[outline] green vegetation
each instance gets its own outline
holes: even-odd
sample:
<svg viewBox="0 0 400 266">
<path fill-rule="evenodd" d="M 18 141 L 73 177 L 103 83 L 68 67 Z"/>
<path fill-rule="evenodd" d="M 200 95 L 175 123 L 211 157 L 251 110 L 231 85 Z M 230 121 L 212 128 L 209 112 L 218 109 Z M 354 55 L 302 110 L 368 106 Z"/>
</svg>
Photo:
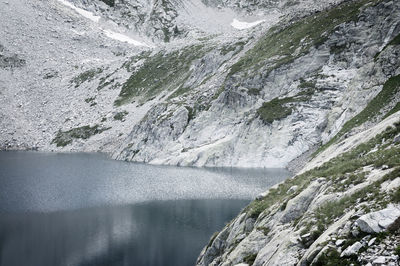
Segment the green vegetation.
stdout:
<svg viewBox="0 0 400 266">
<path fill-rule="evenodd" d="M 313 154 L 314 156 L 321 152 L 334 143 L 347 133 L 352 129 L 360 125 L 377 117 L 382 109 L 389 104 L 400 91 L 400 75 L 397 75 L 388 79 L 384 85 L 380 93 L 373 99 L 369 103 L 366 108 L 357 115 L 345 123 L 340 131 L 328 142 L 322 146 Z M 392 109 L 388 114 L 389 114 L 397 109 Z M 398 106 L 394 108 L 399 108 Z"/>
<path fill-rule="evenodd" d="M 96 99 L 93 97 L 89 97 L 91 98 L 86 98 L 85 101 L 86 103 L 90 103 L 94 101 Z"/>
<path fill-rule="evenodd" d="M 395 255 L 396 255 L 400 256 L 400 245 L 398 245 L 395 250 Z"/>
<path fill-rule="evenodd" d="M 85 101 L 86 103 L 90 103 L 90 105 L 91 107 L 97 105 L 97 104 L 94 100 L 96 99 L 93 97 L 89 97 L 91 98 L 86 98 Z"/>
<path fill-rule="evenodd" d="M 345 214 L 348 209 L 362 202 L 369 202 L 376 209 L 385 208 L 388 203 L 394 201 L 384 195 L 386 194 L 381 192 L 380 187 L 382 183 L 388 180 L 393 180 L 400 175 L 400 157 L 397 155 L 396 162 L 396 166 L 397 168 L 379 180 L 374 182 L 358 191 L 337 201 L 330 201 L 322 205 L 314 212 L 313 217 L 308 219 L 311 222 L 306 225 L 306 228 L 311 228 L 316 225 L 318 233 L 313 240 L 314 240 L 331 224 L 339 217 Z M 399 153 L 400 151 L 398 147 L 387 150 L 383 149 L 372 157 L 367 159 L 363 164 L 373 164 L 374 158 L 383 156 L 384 157 L 393 155 L 393 153 Z M 342 175 L 343 173 L 336 170 L 337 174 L 330 177 L 334 180 L 338 176 Z M 358 160 L 353 157 L 351 161 Z M 348 169 L 343 171 L 352 171 Z M 356 161 L 356 165 L 360 166 Z M 354 156 L 356 153 L 351 154 Z M 360 152 L 361 148 L 357 153 Z M 344 159 L 349 157 L 345 157 Z"/>
<path fill-rule="evenodd" d="M 335 249 L 333 248 L 329 248 L 328 250 L 321 255 L 313 265 L 316 266 L 348 266 L 352 265 L 357 266 L 355 265 L 360 265 L 356 258 L 346 258 L 340 257 L 340 253 Z"/>
<path fill-rule="evenodd" d="M 393 202 L 396 203 L 400 203 L 400 190 L 395 190 L 397 191 L 393 192 L 392 199 Z M 400 177 L 400 174 L 399 175 Z"/>
<path fill-rule="evenodd" d="M 252 266 L 257 256 L 257 254 L 250 254 L 246 256 L 245 256 L 243 260 L 243 262 L 251 266 L 251 264 Z"/>
<path fill-rule="evenodd" d="M 397 112 L 400 111 L 400 102 L 396 104 L 383 118 L 384 119 Z"/>
<path fill-rule="evenodd" d="M 96 68 L 98 69 L 94 69 L 88 70 L 80 74 L 71 80 L 72 81 L 70 82 L 75 84 L 75 87 L 79 87 L 82 84 L 87 81 L 91 81 L 95 76 L 103 72 L 103 69 L 101 68 Z"/>
<path fill-rule="evenodd" d="M 205 48 L 201 45 L 187 47 L 181 50 L 172 52 L 168 54 L 161 52 L 147 59 L 143 64 L 123 85 L 118 98 L 114 103 L 117 107 L 118 106 L 128 103 L 133 97 L 140 97 L 144 101 L 151 99 L 162 91 L 172 89 L 183 83 L 191 74 L 190 68 L 194 60 L 201 58 L 211 48 Z"/>
<path fill-rule="evenodd" d="M 132 72 L 136 70 L 136 64 L 142 60 L 147 59 L 150 57 L 151 53 L 150 51 L 144 51 L 140 53 L 140 54 L 132 56 L 131 58 L 122 65 L 122 68 L 125 68 L 128 72 Z"/>
<path fill-rule="evenodd" d="M 287 117 L 293 112 L 293 106 L 288 106 L 289 104 L 309 100 L 312 94 L 308 91 L 304 91 L 293 97 L 288 97 L 280 99 L 276 98 L 268 102 L 264 102 L 262 106 L 257 110 L 257 114 L 264 123 L 271 123 L 276 120 L 280 120 Z"/>
<path fill-rule="evenodd" d="M 304 88 L 302 89 L 306 88 L 315 90 L 316 86 L 316 82 L 314 81 L 306 81 L 306 80 L 302 78 L 301 77 L 300 82 L 299 88 Z"/>
<path fill-rule="evenodd" d="M 108 5 L 108 6 L 113 7 L 115 6 L 115 0 L 99 0 L 101 1 Z"/>
<path fill-rule="evenodd" d="M 235 55 L 241 51 L 246 43 L 245 41 L 241 41 L 231 44 L 227 44 L 223 46 L 222 47 L 220 50 L 221 54 L 224 56 L 231 52 L 233 52 L 233 55 Z"/>
<path fill-rule="evenodd" d="M 56 136 L 52 141 L 51 143 L 57 145 L 57 147 L 64 147 L 70 144 L 71 144 L 74 139 L 87 139 L 94 135 L 102 133 L 104 131 L 110 129 L 108 128 L 100 128 L 99 125 L 96 125 L 92 127 L 88 126 L 83 126 L 78 128 L 74 128 L 67 131 L 58 131 L 57 135 Z"/>
<path fill-rule="evenodd" d="M 195 115 L 195 111 L 192 107 L 188 106 L 185 106 L 185 107 L 188 111 L 188 119 L 187 123 L 189 124 L 190 121 L 194 119 Z"/>
<path fill-rule="evenodd" d="M 19 56 L 15 54 L 8 56 L 1 54 L 0 55 L 0 68 L 7 68 L 22 67 L 26 65 L 26 60 L 24 59 L 19 58 Z"/>
<path fill-rule="evenodd" d="M 365 4 L 378 1 L 374 0 L 361 0 L 353 2 L 344 2 L 336 7 L 310 16 L 291 24 L 284 28 L 273 27 L 269 30 L 266 35 L 235 64 L 232 66 L 228 77 L 233 75 L 238 72 L 245 72 L 249 73 L 253 70 L 264 66 L 266 63 L 270 65 L 269 70 L 275 69 L 282 65 L 290 63 L 295 59 L 307 53 L 311 47 L 320 45 L 324 43 L 328 37 L 334 30 L 337 25 L 347 22 L 356 21 L 359 13 L 359 9 Z"/>
<path fill-rule="evenodd" d="M 394 137 L 400 133 L 400 122 L 393 127 L 390 127 L 376 137 L 365 143 L 361 144 L 352 150 L 341 155 L 323 164 L 322 166 L 315 168 L 293 178 L 288 179 L 277 187 L 269 190 L 267 195 L 262 199 L 251 202 L 244 210 L 249 217 L 257 218 L 263 211 L 278 203 L 282 204 L 286 201 L 298 195 L 313 180 L 320 177 L 324 177 L 331 180 L 335 183 L 347 174 L 356 172 L 366 166 L 372 166 L 376 168 L 386 165 L 391 168 L 400 166 L 400 145 L 390 146 Z M 358 199 L 375 201 L 381 204 L 387 203 L 384 198 L 385 194 L 380 192 L 379 186 L 382 182 L 393 179 L 400 175 L 400 168 L 397 168 L 380 180 L 352 195 L 347 197 L 343 200 L 330 202 L 325 205 L 321 206 L 316 217 L 314 225 L 318 227 L 319 224 L 325 227 L 337 217 L 341 216 L 349 206 L 353 206 Z M 287 190 L 296 184 L 299 188 L 295 193 L 287 196 Z M 374 152 L 369 152 L 375 148 L 378 149 Z M 336 189 L 332 186 L 332 190 Z M 309 228 L 313 227 L 310 224 Z"/>
<path fill-rule="evenodd" d="M 208 243 L 207 248 L 211 247 L 212 244 L 216 238 L 218 236 L 219 232 L 215 232 L 210 239 L 210 241 Z"/>
<path fill-rule="evenodd" d="M 181 86 L 171 94 L 168 98 L 168 100 L 175 98 L 181 95 L 183 95 L 191 90 L 191 89 L 192 88 L 188 87 Z"/>
<path fill-rule="evenodd" d="M 44 79 L 49 79 L 53 78 L 58 77 L 59 73 L 56 71 L 52 71 L 54 72 L 49 72 L 44 75 L 43 78 Z"/>
<path fill-rule="evenodd" d="M 264 102 L 262 106 L 257 111 L 258 114 L 262 121 L 266 123 L 271 123 L 276 120 L 279 120 L 285 118 L 291 114 L 294 108 L 285 106 L 283 105 L 289 102 L 288 98 L 286 98 L 280 99 L 276 98 L 268 102 Z"/>
<path fill-rule="evenodd" d="M 395 45 L 399 45 L 400 43 L 400 34 L 399 34 L 393 38 L 381 51 L 376 54 L 374 58 L 377 59 L 384 50 L 387 49 L 388 46 Z"/>
<path fill-rule="evenodd" d="M 264 235 L 267 236 L 271 230 L 270 228 L 266 227 L 257 227 L 257 230 L 263 232 Z"/>
<path fill-rule="evenodd" d="M 122 112 L 117 112 L 119 113 L 115 114 L 113 118 L 115 119 L 113 120 L 117 120 L 122 121 L 128 113 L 127 111 L 120 111 Z"/>
<path fill-rule="evenodd" d="M 251 95 L 259 95 L 261 91 L 261 89 L 255 88 L 249 88 L 247 91 L 248 94 Z"/>
<path fill-rule="evenodd" d="M 330 53 L 333 54 L 339 54 L 345 50 L 346 48 L 346 44 L 342 45 L 335 46 L 337 45 L 330 47 Z"/>
<path fill-rule="evenodd" d="M 400 34 L 399 34 L 388 44 L 391 45 L 399 45 L 400 43 Z"/>
<path fill-rule="evenodd" d="M 100 78 L 99 83 L 97 90 L 99 91 L 108 86 L 114 83 L 115 82 L 115 78 L 111 78 L 118 70 L 118 69 L 110 73 L 105 76 Z M 114 87 L 119 85 L 119 83 L 117 82 L 110 88 L 114 88 Z M 128 62 L 126 62 L 123 66 L 124 67 L 129 68 L 129 67 L 125 65 L 126 63 L 128 66 Z"/>
<path fill-rule="evenodd" d="M 361 183 L 365 181 L 366 172 L 362 172 L 360 173 L 353 173 L 347 174 L 335 180 L 335 183 L 332 188 L 333 188 L 335 192 L 342 192 L 346 190 L 350 185 L 356 185 Z"/>
</svg>

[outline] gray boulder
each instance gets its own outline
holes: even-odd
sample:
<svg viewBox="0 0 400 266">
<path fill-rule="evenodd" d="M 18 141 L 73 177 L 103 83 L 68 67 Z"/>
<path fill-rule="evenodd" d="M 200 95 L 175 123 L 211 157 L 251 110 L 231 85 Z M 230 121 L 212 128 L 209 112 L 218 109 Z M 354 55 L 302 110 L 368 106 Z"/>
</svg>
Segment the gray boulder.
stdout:
<svg viewBox="0 0 400 266">
<path fill-rule="evenodd" d="M 387 208 L 379 211 L 369 213 L 364 215 L 359 218 L 356 222 L 359 227 L 361 231 L 368 233 L 378 233 L 383 231 L 387 229 L 400 215 L 400 210 L 399 206 L 392 205 Z"/>
<path fill-rule="evenodd" d="M 352 245 L 348 247 L 341 253 L 341 257 L 349 256 L 357 254 L 359 251 L 363 246 L 360 242 L 357 242 Z"/>
<path fill-rule="evenodd" d="M 287 223 L 292 221 L 301 216 L 308 208 L 310 204 L 319 190 L 321 184 L 317 181 L 312 182 L 307 188 L 298 195 L 292 199 L 288 201 L 287 205 L 285 209 L 281 218 L 281 222 L 283 223 Z"/>
<path fill-rule="evenodd" d="M 400 143 L 400 134 L 398 134 L 398 135 L 394 137 L 393 141 L 395 144 Z"/>
</svg>

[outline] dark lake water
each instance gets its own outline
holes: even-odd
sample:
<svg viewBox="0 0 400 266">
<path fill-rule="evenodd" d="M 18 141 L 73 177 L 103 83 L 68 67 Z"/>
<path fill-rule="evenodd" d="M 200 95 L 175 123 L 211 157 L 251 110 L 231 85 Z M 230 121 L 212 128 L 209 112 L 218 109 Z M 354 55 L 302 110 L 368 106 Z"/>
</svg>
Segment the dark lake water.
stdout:
<svg viewBox="0 0 400 266">
<path fill-rule="evenodd" d="M 105 156 L 97 154 L 66 154 L 27 152 L 0 152 L 0 266 L 92 265 L 158 265 L 168 266 L 193 265 L 201 250 L 215 231 L 219 231 L 247 205 L 251 199 L 269 187 L 287 178 L 291 174 L 283 169 L 271 169 L 193 168 L 154 166 L 110 160 Z"/>
</svg>

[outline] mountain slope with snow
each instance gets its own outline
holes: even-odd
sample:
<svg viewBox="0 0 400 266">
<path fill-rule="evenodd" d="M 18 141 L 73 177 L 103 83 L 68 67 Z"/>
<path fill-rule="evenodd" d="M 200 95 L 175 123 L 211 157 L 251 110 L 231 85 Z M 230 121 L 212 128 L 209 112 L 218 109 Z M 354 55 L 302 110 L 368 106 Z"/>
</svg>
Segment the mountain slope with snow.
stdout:
<svg viewBox="0 0 400 266">
<path fill-rule="evenodd" d="M 317 12 L 310 8 L 313 1 L 302 1 L 290 7 L 283 1 L 260 5 L 259 11 L 256 15 L 250 6 L 239 11 L 236 5 L 203 1 L 136 2 L 117 1 L 110 5 L 100 1 L 67 0 L 39 1 L 19 0 L 2 4 L 0 22 L 7 38 L 1 38 L 2 58 L 14 57 L 24 63 L 0 68 L 1 90 L 1 128 L 0 146 L 4 149 L 30 149 L 68 151 L 99 151 L 111 154 L 113 158 L 158 164 L 209 166 L 284 167 L 295 158 L 330 140 L 339 132 L 340 138 L 373 124 L 375 120 L 350 123 L 384 88 L 385 81 L 398 74 L 398 46 L 395 41 L 400 31 L 397 2 L 364 0 L 340 3 L 323 1 L 313 7 L 322 10 Z M 395 106 L 399 96 L 396 90 L 377 111 L 383 116 Z M 181 35 L 170 38 L 156 34 L 157 29 L 166 27 L 166 32 L 172 32 L 176 25 Z M 297 14 L 303 10 L 303 18 Z M 133 20 L 143 18 L 140 23 Z"/>
</svg>

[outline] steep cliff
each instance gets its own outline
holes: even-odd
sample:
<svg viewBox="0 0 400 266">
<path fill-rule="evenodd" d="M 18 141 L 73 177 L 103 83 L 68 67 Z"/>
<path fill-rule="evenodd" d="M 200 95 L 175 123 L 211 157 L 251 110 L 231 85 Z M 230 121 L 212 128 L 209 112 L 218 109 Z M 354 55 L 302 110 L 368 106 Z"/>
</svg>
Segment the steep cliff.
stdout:
<svg viewBox="0 0 400 266">
<path fill-rule="evenodd" d="M 115 159 L 160 164 L 206 166 L 273 167 L 294 166 L 293 160 L 312 158 L 296 176 L 262 194 L 220 232 L 215 234 L 198 259 L 198 265 L 302 265 L 377 264 L 398 265 L 399 245 L 399 231 L 400 59 L 400 2 L 387 0 L 318 1 L 312 0 L 240 1 L 192 0 L 188 1 L 62 0 L 37 1 L 17 0 L 0 2 L 0 28 L 4 29 L 0 41 L 0 149 L 35 149 L 47 151 L 98 151 L 108 153 Z"/>
<path fill-rule="evenodd" d="M 2 3 L 0 22 L 7 36 L 1 40 L 1 68 L 0 121 L 1 125 L 0 146 L 4 149 L 30 149 L 68 151 L 99 151 L 111 154 L 112 158 L 158 164 L 209 166 L 284 167 L 295 158 L 325 143 L 336 140 L 369 127 L 378 121 L 397 105 L 399 97 L 398 89 L 385 90 L 384 83 L 399 74 L 399 56 L 400 10 L 398 2 L 370 0 L 354 1 L 263 1 L 258 2 L 196 1 L 135 1 L 37 1 L 20 0 Z M 180 34 L 166 38 L 165 32 L 173 32 L 176 25 Z M 150 19 L 163 17 L 168 14 L 168 21 Z M 372 107 L 362 113 L 370 102 Z M 255 15 L 255 6 L 260 8 Z M 360 119 L 353 118 L 360 113 Z"/>
<path fill-rule="evenodd" d="M 260 195 L 220 232 L 215 234 L 208 245 L 203 250 L 198 260 L 197 265 L 379 265 L 399 265 L 400 231 L 400 112 L 397 112 L 371 128 L 347 138 L 341 142 L 333 144 L 311 161 L 302 172 Z M 400 84 L 397 76 L 397 87 Z"/>
</svg>

